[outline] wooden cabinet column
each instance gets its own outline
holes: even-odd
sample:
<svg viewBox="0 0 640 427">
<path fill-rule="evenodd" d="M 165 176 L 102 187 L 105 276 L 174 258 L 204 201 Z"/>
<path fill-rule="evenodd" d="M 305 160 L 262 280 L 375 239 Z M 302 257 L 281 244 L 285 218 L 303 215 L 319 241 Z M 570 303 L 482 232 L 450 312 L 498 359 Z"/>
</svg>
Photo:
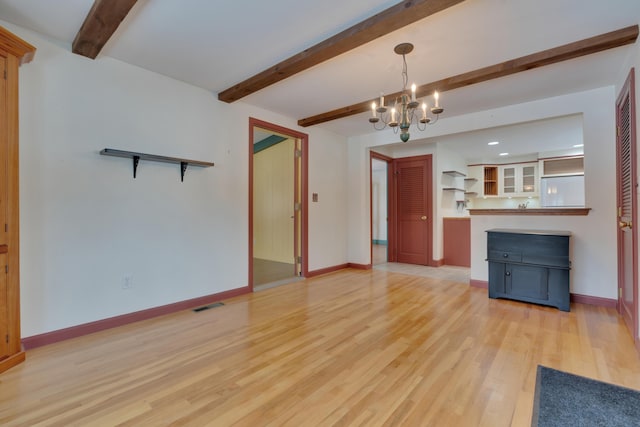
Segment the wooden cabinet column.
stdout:
<svg viewBox="0 0 640 427">
<path fill-rule="evenodd" d="M 0 26 L 0 276 L 0 342 L 0 373 L 25 360 L 25 354 L 21 345 L 20 320 L 19 208 L 19 169 L 18 72 L 19 66 L 32 60 L 36 49 L 4 28 Z"/>
</svg>

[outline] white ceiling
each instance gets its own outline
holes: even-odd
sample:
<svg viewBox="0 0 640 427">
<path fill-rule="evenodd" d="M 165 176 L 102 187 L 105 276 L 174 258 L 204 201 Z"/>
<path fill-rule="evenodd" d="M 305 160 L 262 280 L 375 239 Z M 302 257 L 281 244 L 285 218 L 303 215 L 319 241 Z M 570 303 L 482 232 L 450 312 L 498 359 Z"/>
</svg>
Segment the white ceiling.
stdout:
<svg viewBox="0 0 640 427">
<path fill-rule="evenodd" d="M 392 50 L 399 42 L 412 42 L 416 48 L 407 57 L 410 82 L 423 84 L 639 23 L 640 19 L 640 0 L 467 0 L 460 4 L 360 47 L 247 97 L 242 101 L 299 119 L 373 98 L 381 92 L 390 93 L 401 89 L 401 60 Z M 268 1 L 244 0 L 139 0 L 97 59 L 107 56 L 184 81 L 217 93 L 395 4 L 400 0 L 272 0 Z M 447 117 L 614 84 L 628 73 L 622 66 L 636 44 L 444 93 L 441 99 Z M 70 46 L 94 0 L 0 0 L 0 19 L 36 31 Z M 347 136 L 371 133 L 366 113 L 318 125 Z"/>
<path fill-rule="evenodd" d="M 583 154 L 584 148 L 575 146 L 583 143 L 582 115 L 578 114 L 485 129 L 417 140 L 410 144 L 397 143 L 388 146 L 385 151 L 388 155 L 403 157 L 402 151 L 415 151 L 415 145 L 429 145 L 435 143 L 440 143 L 442 148 L 461 153 L 468 164 L 490 163 L 510 163 L 522 161 L 536 160 L 542 157 L 552 157 L 562 155 L 578 155 Z M 498 142 L 498 145 L 487 145 L 491 142 Z M 507 153 L 503 157 L 500 153 Z"/>
</svg>

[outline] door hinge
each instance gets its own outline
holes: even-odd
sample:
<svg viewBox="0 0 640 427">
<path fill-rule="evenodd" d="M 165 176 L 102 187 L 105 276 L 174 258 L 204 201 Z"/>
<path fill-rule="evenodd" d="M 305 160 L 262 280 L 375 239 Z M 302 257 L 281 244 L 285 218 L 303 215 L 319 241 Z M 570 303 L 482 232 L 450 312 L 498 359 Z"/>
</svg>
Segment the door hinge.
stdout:
<svg viewBox="0 0 640 427">
<path fill-rule="evenodd" d="M 8 224 L 5 223 L 4 228 L 6 233 L 7 231 L 8 233 Z"/>
<path fill-rule="evenodd" d="M 617 210 L 617 216 L 620 217 L 622 216 L 622 207 L 618 207 Z"/>
<path fill-rule="evenodd" d="M 6 338 L 6 343 L 9 343 L 9 336 L 7 333 Z"/>
<path fill-rule="evenodd" d="M 8 273 L 8 265 L 5 265 L 5 273 L 9 274 Z"/>
<path fill-rule="evenodd" d="M 296 212 L 301 210 L 301 203 L 294 203 L 294 211 L 296 211 Z"/>
<path fill-rule="evenodd" d="M 302 151 L 300 150 L 295 150 L 295 157 L 298 158 L 302 157 Z"/>
<path fill-rule="evenodd" d="M 4 80 L 7 80 L 7 70 L 5 69 L 3 74 L 4 78 Z"/>
<path fill-rule="evenodd" d="M 622 288 L 620 287 L 617 289 L 619 290 L 618 295 L 619 293 L 619 299 L 623 298 L 622 297 Z"/>
<path fill-rule="evenodd" d="M 297 262 L 297 263 L 302 264 L 302 258 L 303 257 L 299 256 L 297 258 L 296 256 Z"/>
</svg>

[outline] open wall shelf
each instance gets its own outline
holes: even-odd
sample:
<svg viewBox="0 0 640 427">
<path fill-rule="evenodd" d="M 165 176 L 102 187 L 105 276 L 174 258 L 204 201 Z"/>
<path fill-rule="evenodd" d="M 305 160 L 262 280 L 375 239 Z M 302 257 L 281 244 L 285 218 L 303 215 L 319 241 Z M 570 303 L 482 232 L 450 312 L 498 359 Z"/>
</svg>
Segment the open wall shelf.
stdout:
<svg viewBox="0 0 640 427">
<path fill-rule="evenodd" d="M 448 171 L 443 171 L 442 173 L 449 176 L 456 177 L 466 177 L 466 174 L 463 173 L 458 171 L 452 170 Z"/>
<path fill-rule="evenodd" d="M 106 148 L 100 151 L 101 156 L 102 155 L 117 157 L 128 158 L 132 159 L 133 163 L 133 177 L 136 178 L 138 165 L 140 160 L 168 163 L 180 164 L 181 176 L 181 181 L 184 181 L 184 175 L 188 166 L 205 167 L 210 167 L 214 166 L 214 162 L 208 162 L 172 157 L 157 155 Z"/>
</svg>

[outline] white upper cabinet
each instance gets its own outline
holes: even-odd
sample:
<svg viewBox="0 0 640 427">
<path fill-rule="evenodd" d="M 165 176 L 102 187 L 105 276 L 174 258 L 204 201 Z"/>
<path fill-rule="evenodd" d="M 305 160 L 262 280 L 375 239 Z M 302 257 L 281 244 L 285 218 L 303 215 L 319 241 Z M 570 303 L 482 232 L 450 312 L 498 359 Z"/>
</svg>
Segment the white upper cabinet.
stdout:
<svg viewBox="0 0 640 427">
<path fill-rule="evenodd" d="M 517 164 L 504 165 L 499 167 L 499 196 L 506 197 L 539 197 L 538 178 L 538 167 L 537 163 L 523 163 Z"/>
</svg>

